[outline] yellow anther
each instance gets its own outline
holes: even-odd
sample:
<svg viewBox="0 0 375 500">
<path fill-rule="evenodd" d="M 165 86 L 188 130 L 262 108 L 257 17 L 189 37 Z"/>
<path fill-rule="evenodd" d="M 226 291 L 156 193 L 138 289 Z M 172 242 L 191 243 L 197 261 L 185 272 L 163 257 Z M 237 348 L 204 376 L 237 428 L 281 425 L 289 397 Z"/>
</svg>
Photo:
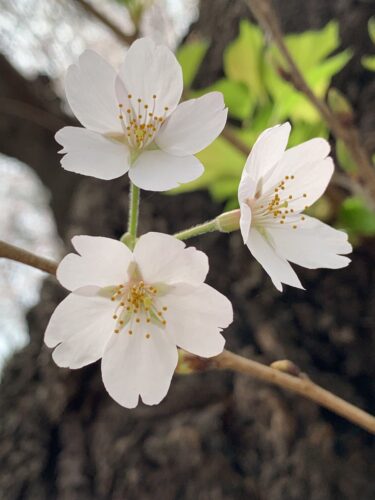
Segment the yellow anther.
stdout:
<svg viewBox="0 0 375 500">
<path fill-rule="evenodd" d="M 306 192 L 305 194 L 304 192 L 303 197 L 306 198 L 307 196 Z"/>
<path fill-rule="evenodd" d="M 150 338 L 150 334 L 148 332 L 146 335 L 147 340 L 148 339 Z"/>
<path fill-rule="evenodd" d="M 163 311 L 167 311 L 168 308 L 165 306 L 163 307 L 162 308 Z"/>
<path fill-rule="evenodd" d="M 129 335 L 132 335 L 133 333 L 132 329 L 131 331 L 130 329 L 128 332 Z"/>
<path fill-rule="evenodd" d="M 132 97 L 132 95 L 130 94 L 128 94 L 128 98 L 131 99 Z"/>
<path fill-rule="evenodd" d="M 119 317 L 117 315 L 113 315 L 113 319 L 115 320 Z"/>
<path fill-rule="evenodd" d="M 136 318 L 136 323 L 140 323 L 140 318 Z"/>
<path fill-rule="evenodd" d="M 115 328 L 114 333 L 118 334 L 120 330 L 118 329 L 116 329 Z"/>
<path fill-rule="evenodd" d="M 293 225 L 293 229 L 296 229 L 297 227 L 297 225 Z"/>
</svg>

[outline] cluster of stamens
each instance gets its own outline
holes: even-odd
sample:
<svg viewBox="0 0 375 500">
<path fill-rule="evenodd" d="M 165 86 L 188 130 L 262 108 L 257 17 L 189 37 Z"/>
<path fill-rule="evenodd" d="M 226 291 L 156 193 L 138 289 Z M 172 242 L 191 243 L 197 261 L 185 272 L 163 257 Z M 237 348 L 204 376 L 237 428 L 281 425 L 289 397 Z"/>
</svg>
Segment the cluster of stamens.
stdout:
<svg viewBox="0 0 375 500">
<path fill-rule="evenodd" d="M 157 97 L 154 93 L 152 97 L 152 103 L 151 105 L 139 98 L 132 104 L 133 95 L 129 94 L 127 95 L 128 101 L 127 106 L 121 103 L 118 105 L 120 111 L 119 116 L 126 140 L 131 148 L 136 149 L 140 149 L 145 147 L 151 143 L 160 127 L 164 122 L 169 108 L 165 105 L 163 117 L 155 114 Z"/>
<path fill-rule="evenodd" d="M 291 181 L 295 179 L 295 175 L 286 175 L 274 189 L 270 199 L 267 204 L 258 206 L 262 214 L 272 214 L 274 220 L 278 220 L 280 224 L 285 224 L 287 221 L 287 217 L 294 214 L 295 210 L 289 207 L 289 204 L 297 199 L 291 194 L 285 196 L 283 192 L 286 190 L 286 184 Z M 297 229 L 297 224 L 293 223 L 292 226 L 293 229 Z M 301 221 L 305 221 L 305 216 L 302 215 L 300 219 Z M 307 194 L 303 193 L 302 197 L 307 199 Z M 309 207 L 305 205 L 305 210 Z"/>
<path fill-rule="evenodd" d="M 167 306 L 163 306 L 158 310 L 155 303 L 158 290 L 153 286 L 145 284 L 142 280 L 134 284 L 122 284 L 115 286 L 112 292 L 111 301 L 118 303 L 112 318 L 116 321 L 114 333 L 118 334 L 124 327 L 129 326 L 127 331 L 129 335 L 134 335 L 133 324 L 138 325 L 143 322 L 147 324 L 155 323 L 160 327 L 164 327 L 167 323 L 164 314 L 167 310 Z M 144 335 L 148 339 L 152 336 L 149 332 Z"/>
</svg>

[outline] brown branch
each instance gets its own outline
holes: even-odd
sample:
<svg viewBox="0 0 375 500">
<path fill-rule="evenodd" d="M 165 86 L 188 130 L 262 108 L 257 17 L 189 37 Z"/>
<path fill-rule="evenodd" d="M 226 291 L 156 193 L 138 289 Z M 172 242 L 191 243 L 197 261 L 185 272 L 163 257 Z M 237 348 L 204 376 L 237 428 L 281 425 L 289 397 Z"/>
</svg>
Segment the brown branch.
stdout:
<svg viewBox="0 0 375 500">
<path fill-rule="evenodd" d="M 291 375 L 289 374 L 235 354 L 224 349 L 224 352 L 211 361 L 213 368 L 220 369 L 226 369 L 242 373 L 289 390 L 302 396 L 326 408 L 368 431 L 375 434 L 375 417 L 342 399 L 316 384 L 309 379 Z"/>
<path fill-rule="evenodd" d="M 113 32 L 118 39 L 123 43 L 130 45 L 135 41 L 137 37 L 137 33 L 130 35 L 125 34 L 114 22 L 101 12 L 88 1 L 86 0 L 74 0 L 76 4 L 80 6 L 88 13 L 94 17 Z"/>
<path fill-rule="evenodd" d="M 54 275 L 56 275 L 57 263 L 53 261 L 43 257 L 37 255 L 5 242 L 0 240 L 0 258 L 5 258 L 16 261 L 41 270 Z"/>
<path fill-rule="evenodd" d="M 194 370 L 218 369 L 222 370 L 226 369 L 245 374 L 296 393 L 326 408 L 370 432 L 375 434 L 375 417 L 358 408 L 319 386 L 309 379 L 289 374 L 225 350 L 222 354 L 210 359 L 199 358 L 184 352 L 184 361 Z M 0 257 L 11 259 L 42 270 L 51 274 L 56 275 L 57 263 L 4 242 L 0 240 Z"/>
<path fill-rule="evenodd" d="M 287 66 L 286 71 L 291 82 L 297 90 L 303 93 L 317 110 L 336 138 L 343 140 L 352 158 L 358 166 L 358 176 L 366 190 L 369 192 L 373 207 L 375 200 L 375 170 L 367 153 L 361 143 L 358 131 L 353 124 L 345 123 L 334 113 L 330 109 L 326 102 L 318 98 L 309 86 L 292 57 L 284 41 L 283 34 L 276 15 L 270 0 L 245 0 L 254 16 L 266 33 L 270 35 L 284 59 Z"/>
</svg>

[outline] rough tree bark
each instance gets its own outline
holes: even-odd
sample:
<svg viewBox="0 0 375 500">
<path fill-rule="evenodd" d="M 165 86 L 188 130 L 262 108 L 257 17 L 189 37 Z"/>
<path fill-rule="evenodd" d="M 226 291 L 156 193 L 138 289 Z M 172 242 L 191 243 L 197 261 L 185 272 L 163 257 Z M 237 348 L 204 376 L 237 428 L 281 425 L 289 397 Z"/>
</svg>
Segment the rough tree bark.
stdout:
<svg viewBox="0 0 375 500">
<path fill-rule="evenodd" d="M 4 373 L 0 394 L 0 499 L 76 500 L 97 499 L 239 499 L 296 500 L 373 499 L 375 494 L 371 439 L 365 432 L 297 397 L 239 375 L 211 373 L 175 378 L 166 400 L 156 408 L 141 407 L 132 411 L 124 410 L 111 400 L 102 387 L 99 364 L 77 371 L 57 369 L 42 342 L 42 335 L 52 310 L 65 294 L 51 277 L 44 284 L 40 304 L 29 313 L 30 344 L 10 360 Z M 265 274 L 250 257 L 238 234 L 230 236 L 211 234 L 193 242 L 210 255 L 209 282 L 231 298 L 235 306 L 236 320 L 226 333 L 230 348 L 266 362 L 288 357 L 319 383 L 372 412 L 374 367 L 371 358 L 374 351 L 375 289 L 374 249 L 370 242 L 356 251 L 350 268 L 339 271 L 305 271 L 301 273 L 308 292 L 288 289 L 282 296 L 273 288 Z M 118 237 L 124 229 L 127 205 L 127 180 L 103 182 L 84 178 L 65 205 L 64 235 L 87 234 Z M 172 232 L 215 215 L 220 210 L 203 192 L 175 197 L 144 193 L 141 211 L 141 231 L 154 230 Z M 240 1 L 202 0 L 202 17 L 193 29 L 211 35 L 215 43 L 196 85 L 207 84 L 220 74 L 220 53 L 229 39 L 236 35 L 238 17 L 248 15 Z M 299 2 L 292 0 L 281 11 L 285 27 L 302 29 L 322 24 L 339 9 L 334 1 Z M 362 92 L 369 92 L 367 78 L 354 72 L 341 84 L 356 90 L 350 97 L 360 106 Z M 53 168 L 53 175 L 60 176 L 54 146 L 50 136 L 45 157 L 40 156 L 39 169 Z M 363 33 L 369 8 L 365 3 L 342 1 L 349 15 L 357 17 L 360 9 L 366 11 L 355 33 Z M 359 114 L 365 131 L 369 130 L 368 109 Z M 31 128 L 26 126 L 18 140 L 23 143 Z M 8 146 L 0 140 L 1 151 L 17 151 Z M 33 165 L 32 159 L 25 150 L 24 160 Z M 49 187 L 59 179 L 51 174 Z M 7 80 L 7 73 L 1 73 L 1 80 Z M 300 11 L 292 11 L 298 3 Z"/>
<path fill-rule="evenodd" d="M 0 153 L 16 158 L 32 167 L 52 194 L 51 205 L 59 231 L 62 235 L 65 229 L 66 213 L 71 201 L 71 197 L 79 181 L 58 167 L 59 161 L 56 144 L 53 138 L 58 129 L 66 125 L 75 124 L 74 120 L 62 111 L 60 101 L 52 89 L 48 77 L 42 75 L 30 81 L 26 79 L 0 54 Z"/>
</svg>

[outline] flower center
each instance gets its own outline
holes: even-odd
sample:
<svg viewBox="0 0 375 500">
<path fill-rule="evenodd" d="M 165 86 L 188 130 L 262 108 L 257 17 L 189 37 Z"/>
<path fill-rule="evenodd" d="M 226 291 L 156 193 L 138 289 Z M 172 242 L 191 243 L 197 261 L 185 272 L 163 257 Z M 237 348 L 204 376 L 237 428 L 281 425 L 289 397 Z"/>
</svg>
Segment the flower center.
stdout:
<svg viewBox="0 0 375 500">
<path fill-rule="evenodd" d="M 292 223 L 292 228 L 297 230 L 296 217 L 300 212 L 298 209 L 296 214 L 295 211 L 290 205 L 294 202 L 303 198 L 307 198 L 307 193 L 303 193 L 302 195 L 295 196 L 291 194 L 290 183 L 295 179 L 295 175 L 287 175 L 271 190 L 258 198 L 255 208 L 255 213 L 257 217 L 266 217 L 271 215 L 273 220 L 281 224 Z M 248 200 L 248 204 L 253 210 L 254 206 L 254 200 Z M 302 214 L 300 220 L 304 222 L 305 218 Z M 308 209 L 308 205 L 304 205 L 304 209 Z"/>
<path fill-rule="evenodd" d="M 147 326 L 152 323 L 164 328 L 167 323 L 164 316 L 168 308 L 159 304 L 158 296 L 159 290 L 154 286 L 145 284 L 143 280 L 135 283 L 120 284 L 114 287 L 112 291 L 111 301 L 117 303 L 113 316 L 115 323 L 114 333 L 118 334 L 125 326 L 129 335 L 133 335 L 134 331 L 134 327 L 143 326 L 145 330 L 145 336 L 148 340 L 152 334 L 147 331 Z"/>
<path fill-rule="evenodd" d="M 131 149 L 140 149 L 144 148 L 152 142 L 161 126 L 164 122 L 169 108 L 164 106 L 164 116 L 157 116 L 155 112 L 157 101 L 157 97 L 154 93 L 150 102 L 145 102 L 140 98 L 134 99 L 132 95 L 128 94 L 128 99 L 127 103 L 118 103 L 120 112 L 119 117 L 126 141 Z"/>
</svg>

